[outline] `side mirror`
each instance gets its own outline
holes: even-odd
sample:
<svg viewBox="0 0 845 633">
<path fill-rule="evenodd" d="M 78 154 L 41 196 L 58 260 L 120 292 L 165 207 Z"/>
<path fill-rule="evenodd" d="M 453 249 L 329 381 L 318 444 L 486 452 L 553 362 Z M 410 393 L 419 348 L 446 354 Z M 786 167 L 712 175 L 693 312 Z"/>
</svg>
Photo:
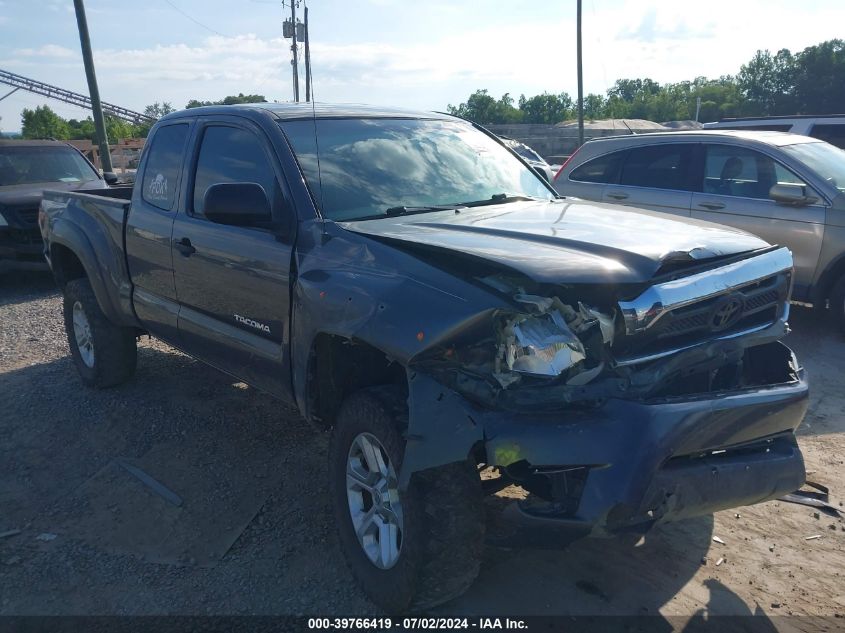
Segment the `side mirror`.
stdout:
<svg viewBox="0 0 845 633">
<path fill-rule="evenodd" d="M 119 181 L 118 176 L 113 172 L 103 172 L 103 178 L 105 182 L 109 185 L 116 185 Z"/>
<path fill-rule="evenodd" d="M 814 203 L 819 199 L 813 196 L 807 195 L 805 186 L 794 184 L 775 184 L 770 189 L 769 194 L 769 198 L 777 203 L 797 206 L 808 205 Z"/>
<path fill-rule="evenodd" d="M 269 201 L 263 188 L 258 183 L 242 182 L 230 182 L 211 185 L 204 195 L 202 212 L 207 219 L 216 223 L 237 226 L 255 226 L 272 222 L 272 215 Z"/>
</svg>

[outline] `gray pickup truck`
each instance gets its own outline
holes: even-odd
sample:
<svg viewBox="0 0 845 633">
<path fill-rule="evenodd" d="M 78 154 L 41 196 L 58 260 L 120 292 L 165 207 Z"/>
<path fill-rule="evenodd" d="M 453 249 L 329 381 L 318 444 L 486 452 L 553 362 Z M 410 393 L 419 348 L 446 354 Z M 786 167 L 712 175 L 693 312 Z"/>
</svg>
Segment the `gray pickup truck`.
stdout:
<svg viewBox="0 0 845 633">
<path fill-rule="evenodd" d="M 261 390 L 295 403 L 305 418 L 331 433 L 327 473 L 342 551 L 372 601 L 391 612 L 428 607 L 458 595 L 473 583 L 485 542 L 559 544 L 581 536 L 644 532 L 657 523 L 768 500 L 801 487 L 806 473 L 794 433 L 806 412 L 808 388 L 802 367 L 780 340 L 786 333 L 793 264 L 790 252 L 738 230 L 621 206 L 562 199 L 530 167 L 482 128 L 446 115 L 352 106 L 265 104 L 191 109 L 166 116 L 153 127 L 133 188 L 86 192 L 45 192 L 39 219 L 47 259 L 64 294 L 64 318 L 73 359 L 86 386 L 116 386 L 134 374 L 137 336 L 148 333 Z M 522 496 L 509 507 L 484 500 L 510 485 Z"/>
</svg>

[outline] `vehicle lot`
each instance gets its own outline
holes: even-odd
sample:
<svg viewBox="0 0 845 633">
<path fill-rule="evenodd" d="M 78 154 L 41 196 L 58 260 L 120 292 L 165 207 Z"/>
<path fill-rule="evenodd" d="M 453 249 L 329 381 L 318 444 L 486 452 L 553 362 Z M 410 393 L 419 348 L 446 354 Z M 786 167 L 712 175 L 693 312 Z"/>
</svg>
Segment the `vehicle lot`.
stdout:
<svg viewBox="0 0 845 633">
<path fill-rule="evenodd" d="M 359 591 L 343 563 L 329 509 L 324 465 L 327 436 L 313 432 L 294 410 L 153 340 L 141 342 L 137 377 L 121 388 L 97 392 L 83 389 L 69 357 L 62 324 L 60 297 L 47 276 L 30 275 L 3 279 L 0 296 L 0 533 L 16 529 L 21 533 L 0 539 L 0 614 L 373 614 L 376 610 Z M 581 541 L 560 552 L 487 550 L 479 581 L 466 595 L 438 610 L 444 613 L 493 614 L 767 614 L 845 615 L 845 522 L 797 505 L 774 502 L 656 528 L 637 546 L 626 539 Z M 810 479 L 830 487 L 834 504 L 845 499 L 845 341 L 809 311 L 796 308 L 788 341 L 810 372 L 812 407 L 799 433 Z M 150 474 L 182 498 L 180 507 L 151 492 L 116 461 L 122 459 Z"/>
</svg>

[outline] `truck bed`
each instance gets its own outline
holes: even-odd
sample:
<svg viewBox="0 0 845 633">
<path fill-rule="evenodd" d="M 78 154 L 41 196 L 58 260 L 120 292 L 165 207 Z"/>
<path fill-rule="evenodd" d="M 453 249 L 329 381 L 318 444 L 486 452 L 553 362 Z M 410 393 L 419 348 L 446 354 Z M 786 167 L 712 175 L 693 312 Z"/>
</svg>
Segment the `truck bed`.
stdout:
<svg viewBox="0 0 845 633">
<path fill-rule="evenodd" d="M 137 323 L 131 304 L 131 284 L 127 264 L 125 248 L 125 227 L 129 212 L 132 187 L 121 186 L 107 189 L 81 190 L 73 192 L 50 190 L 43 191 L 40 225 L 47 259 L 66 256 L 71 250 L 84 268 L 99 302 L 109 319 L 118 324 L 129 326 Z"/>
</svg>

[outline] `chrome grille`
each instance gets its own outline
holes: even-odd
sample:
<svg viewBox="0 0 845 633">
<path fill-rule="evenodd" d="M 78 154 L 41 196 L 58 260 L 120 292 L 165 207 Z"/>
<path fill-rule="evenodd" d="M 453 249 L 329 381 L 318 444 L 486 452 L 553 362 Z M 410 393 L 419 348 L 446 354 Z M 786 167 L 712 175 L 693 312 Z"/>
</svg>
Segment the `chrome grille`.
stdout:
<svg viewBox="0 0 845 633">
<path fill-rule="evenodd" d="M 711 270 L 657 284 L 648 288 L 635 299 L 618 303 L 624 318 L 626 335 L 617 339 L 613 346 L 618 365 L 637 364 L 714 340 L 770 327 L 788 315 L 788 302 L 792 271 L 792 259 L 788 249 L 781 248 Z"/>
</svg>

